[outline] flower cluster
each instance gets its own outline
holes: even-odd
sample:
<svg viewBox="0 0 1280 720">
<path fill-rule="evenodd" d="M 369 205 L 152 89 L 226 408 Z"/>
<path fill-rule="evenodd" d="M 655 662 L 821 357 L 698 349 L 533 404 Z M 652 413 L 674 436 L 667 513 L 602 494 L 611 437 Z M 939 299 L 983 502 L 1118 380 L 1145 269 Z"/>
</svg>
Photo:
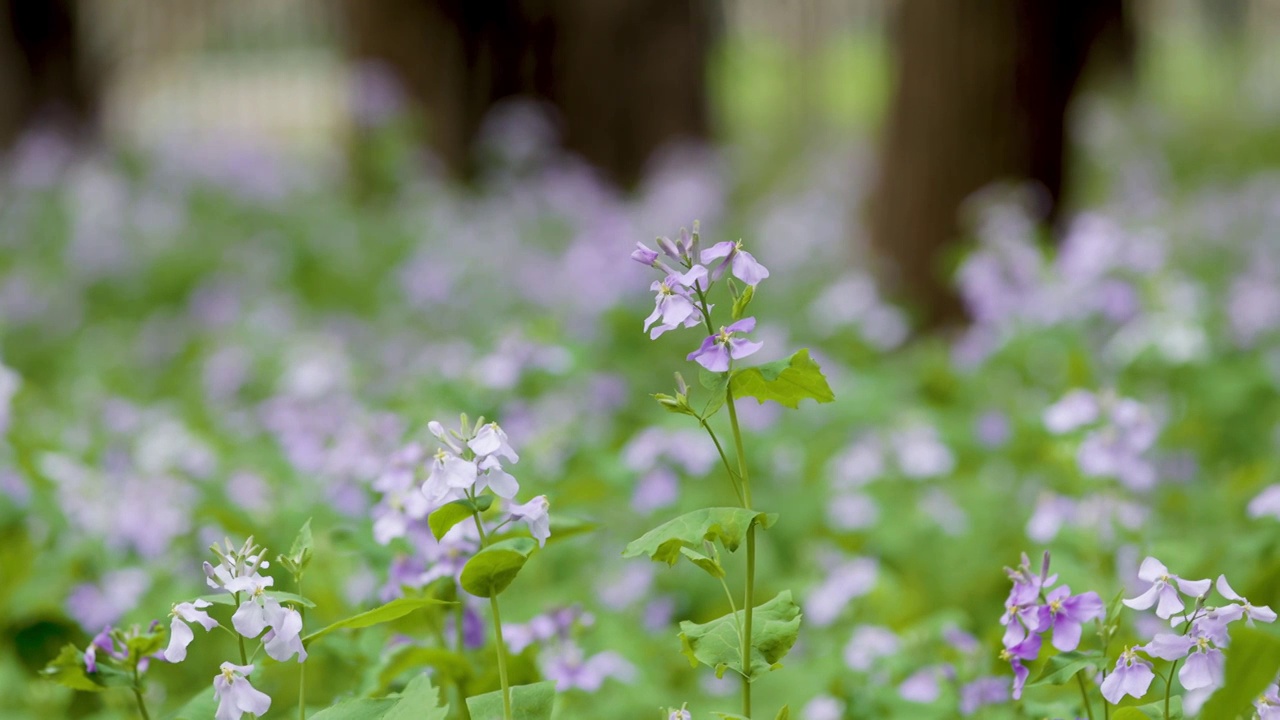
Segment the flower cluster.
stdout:
<svg viewBox="0 0 1280 720">
<path fill-rule="evenodd" d="M 1116 396 L 1110 392 L 1096 393 L 1085 390 L 1073 390 L 1047 409 L 1043 416 L 1044 425 L 1052 433 L 1061 435 L 1089 427 L 1077 450 L 1077 465 L 1084 474 L 1091 477 L 1114 477 L 1130 489 L 1141 491 L 1150 490 L 1157 482 L 1155 466 L 1147 456 L 1160 433 L 1160 426 L 1149 409 L 1137 400 Z"/>
<path fill-rule="evenodd" d="M 544 677 L 554 682 L 561 693 L 573 688 L 594 694 L 609 677 L 628 683 L 636 677 L 636 668 L 616 652 L 606 651 L 588 656 L 574 638 L 574 631 L 581 627 L 588 627 L 594 623 L 594 617 L 576 606 L 551 611 L 535 617 L 525 624 L 505 626 L 504 631 L 505 640 L 512 653 L 519 653 L 536 642 L 541 648 L 539 658 Z"/>
<path fill-rule="evenodd" d="M 1014 673 L 1013 698 L 1019 698 L 1030 672 L 1024 663 L 1037 659 L 1041 647 L 1043 634 L 1052 632 L 1052 646 L 1062 652 L 1073 651 L 1079 646 L 1083 623 L 1102 618 L 1105 612 L 1101 598 L 1093 591 L 1072 596 L 1069 586 L 1064 585 L 1051 589 L 1058 579 L 1056 574 L 1049 574 L 1050 555 L 1046 551 L 1038 572 L 1033 571 L 1025 553 L 1018 568 L 1005 568 L 1013 584 L 1000 621 L 1005 628 L 1001 658 L 1011 663 Z"/>
<path fill-rule="evenodd" d="M 725 241 L 702 250 L 696 222 L 692 233 L 683 229 L 677 240 L 661 237 L 656 240 L 662 254 L 639 242 L 631 258 L 665 273 L 663 279 L 653 283 L 650 288 L 656 293 L 654 310 L 645 320 L 644 327 L 654 339 L 671 330 L 705 324 L 709 334 L 687 358 L 714 372 L 727 372 L 732 361 L 750 356 L 761 349 L 762 343 L 743 337 L 756 329 L 753 317 L 738 318 L 739 312 L 751 298 L 760 282 L 769 276 L 769 271 L 744 249 L 741 241 Z M 715 331 L 711 318 L 712 305 L 706 300 L 712 285 L 723 278 L 727 271 L 747 287 L 740 295 L 733 281 L 729 285 L 735 301 L 734 322 Z M 669 261 L 678 264 L 684 271 L 673 268 Z"/>
</svg>

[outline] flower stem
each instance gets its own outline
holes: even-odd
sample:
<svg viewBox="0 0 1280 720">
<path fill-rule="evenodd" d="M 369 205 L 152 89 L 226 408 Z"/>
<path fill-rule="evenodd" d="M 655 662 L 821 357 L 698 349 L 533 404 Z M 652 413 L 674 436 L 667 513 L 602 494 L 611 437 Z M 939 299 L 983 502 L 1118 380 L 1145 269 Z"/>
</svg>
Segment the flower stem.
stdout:
<svg viewBox="0 0 1280 720">
<path fill-rule="evenodd" d="M 1083 673 L 1077 672 L 1076 677 L 1080 690 L 1084 707 L 1089 720 L 1094 720 L 1094 713 L 1087 694 L 1086 687 L 1084 682 Z"/>
<path fill-rule="evenodd" d="M 236 632 L 240 657 L 242 666 L 249 664 L 243 635 L 238 632 Z M 237 608 L 241 605 L 240 593 L 236 591 L 233 595 L 235 605 Z"/>
<path fill-rule="evenodd" d="M 456 652 L 462 657 L 465 650 L 464 607 L 460 601 L 455 607 L 455 624 Z M 459 715 L 465 720 L 470 720 L 469 710 L 465 701 L 465 691 L 462 680 L 459 676 L 455 681 L 458 698 Z M 441 638 L 441 646 L 446 645 Z"/>
<path fill-rule="evenodd" d="M 700 419 L 701 425 L 707 432 L 712 440 L 727 471 L 739 503 L 745 503 L 738 478 L 729 461 L 718 438 L 708 423 L 704 419 Z"/>
<path fill-rule="evenodd" d="M 150 720 L 150 716 L 146 706 L 141 687 L 140 675 L 136 664 L 133 669 L 134 681 L 132 687 L 140 714 L 143 720 Z"/>
<path fill-rule="evenodd" d="M 508 678 L 506 648 L 503 636 L 501 619 L 497 595 L 490 595 L 491 606 L 494 623 L 500 682 L 502 687 L 502 692 L 504 720 L 513 720 L 512 710 L 511 691 Z"/>
<path fill-rule="evenodd" d="M 747 530 L 746 579 L 745 587 L 742 656 L 743 689 L 742 693 L 743 717 L 751 717 L 751 688 L 750 684 L 756 552 L 755 522 L 751 522 Z M 735 401 L 732 390 L 726 388 L 726 402 L 735 444 L 738 466 L 738 475 L 742 491 L 742 504 L 745 509 L 751 510 L 751 495 L 743 439 L 736 412 Z"/>
<path fill-rule="evenodd" d="M 1170 720 L 1170 705 L 1172 686 L 1173 675 L 1176 670 L 1179 660 L 1175 659 L 1171 665 L 1168 677 L 1166 679 L 1166 693 L 1164 701 L 1163 716 L 1165 720 Z"/>
<path fill-rule="evenodd" d="M 298 701 L 299 707 L 298 714 L 299 720 L 305 720 L 306 716 L 305 706 L 306 685 L 305 678 L 306 666 L 305 662 L 299 662 L 299 696 Z M 303 597 L 303 593 L 301 583 L 301 576 L 297 575 L 295 578 L 296 591 L 299 597 Z M 299 605 L 298 610 L 300 618 L 305 622 L 305 606 Z"/>
</svg>

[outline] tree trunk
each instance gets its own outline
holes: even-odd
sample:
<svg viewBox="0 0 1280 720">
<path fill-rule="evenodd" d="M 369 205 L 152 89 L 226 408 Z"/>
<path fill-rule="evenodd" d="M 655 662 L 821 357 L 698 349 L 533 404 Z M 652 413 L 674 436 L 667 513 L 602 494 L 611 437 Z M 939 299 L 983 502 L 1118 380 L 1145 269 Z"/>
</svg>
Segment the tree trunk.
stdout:
<svg viewBox="0 0 1280 720">
<path fill-rule="evenodd" d="M 926 327 L 950 324 L 963 318 L 963 310 L 947 278 L 948 249 L 960 233 L 957 210 L 968 195 L 997 180 L 1032 181 L 1044 189 L 1050 221 L 1060 209 L 1066 173 L 1066 111 L 1091 50 L 1104 35 L 1118 38 L 1124 24 L 1123 0 L 903 0 L 897 20 L 897 87 L 882 140 L 877 183 L 869 210 L 873 248 L 888 264 L 889 286 L 917 310 Z M 1111 47 L 1122 48 L 1127 44 L 1118 39 Z"/>
<path fill-rule="evenodd" d="M 707 52 L 716 26 L 714 0 L 499 0 L 481 3 L 465 0 L 345 0 L 351 51 L 357 58 L 379 60 L 392 67 L 425 114 L 429 144 L 452 172 L 465 179 L 477 170 L 473 145 L 485 114 L 499 101 L 517 96 L 547 101 L 558 110 L 564 144 L 625 186 L 638 180 L 650 155 L 665 143 L 683 138 L 706 139 L 709 129 L 705 72 Z"/>
<path fill-rule="evenodd" d="M 0 4 L 0 148 L 8 147 L 36 118 L 56 123 L 69 132 L 84 130 L 92 124 L 97 106 L 97 86 L 87 69 L 87 64 L 81 54 L 82 44 L 79 40 L 77 3 L 73 0 L 3 0 Z"/>
</svg>

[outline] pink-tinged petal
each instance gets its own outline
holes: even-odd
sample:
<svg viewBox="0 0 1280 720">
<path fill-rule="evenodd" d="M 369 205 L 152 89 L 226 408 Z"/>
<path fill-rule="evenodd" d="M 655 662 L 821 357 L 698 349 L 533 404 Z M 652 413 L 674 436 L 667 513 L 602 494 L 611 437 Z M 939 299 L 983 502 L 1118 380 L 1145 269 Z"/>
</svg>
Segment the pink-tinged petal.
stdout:
<svg viewBox="0 0 1280 720">
<path fill-rule="evenodd" d="M 182 662 L 187 654 L 187 647 L 194 638 L 194 634 L 190 627 L 178 617 L 173 617 L 170 628 L 170 641 L 164 652 L 164 658 L 167 662 L 174 663 Z"/>
<path fill-rule="evenodd" d="M 1140 567 L 1138 575 L 1141 580 L 1153 583 L 1165 576 L 1169 574 L 1166 566 L 1155 558 L 1150 556 L 1145 558 Z"/>
<path fill-rule="evenodd" d="M 1242 601 L 1245 599 L 1234 591 L 1223 574 L 1217 578 L 1216 587 L 1219 593 L 1225 598 L 1231 600 Z"/>
<path fill-rule="evenodd" d="M 1185 606 L 1180 596 L 1175 588 L 1170 585 L 1157 585 L 1159 588 L 1158 596 L 1159 600 L 1156 610 L 1156 615 L 1163 619 L 1168 619 L 1174 614 L 1183 610 Z"/>
<path fill-rule="evenodd" d="M 700 259 L 703 264 L 708 264 L 713 260 L 720 258 L 727 257 L 735 251 L 736 247 L 736 243 L 731 241 L 725 241 L 716 244 L 702 251 Z"/>
<path fill-rule="evenodd" d="M 1123 604 L 1132 609 L 1139 610 L 1145 610 L 1150 608 L 1156 603 L 1159 593 L 1159 587 L 1153 585 L 1145 592 L 1135 598 L 1127 599 L 1122 599 Z"/>
<path fill-rule="evenodd" d="M 1212 585 L 1212 581 L 1208 579 L 1198 580 L 1187 580 L 1180 578 L 1175 578 L 1176 583 L 1180 591 L 1189 596 L 1198 598 L 1205 596 L 1208 592 Z"/>
</svg>

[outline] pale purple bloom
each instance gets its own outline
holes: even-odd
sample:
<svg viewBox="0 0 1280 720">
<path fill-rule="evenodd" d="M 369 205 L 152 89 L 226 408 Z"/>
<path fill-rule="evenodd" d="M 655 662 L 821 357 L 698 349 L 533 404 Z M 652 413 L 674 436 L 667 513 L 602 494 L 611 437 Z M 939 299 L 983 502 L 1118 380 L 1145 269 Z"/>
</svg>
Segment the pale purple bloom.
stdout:
<svg viewBox="0 0 1280 720">
<path fill-rule="evenodd" d="M 1187 658 L 1179 672 L 1178 677 L 1184 688 L 1190 691 L 1219 687 L 1223 684 L 1225 659 L 1222 651 L 1210 645 L 1210 641 L 1204 637 L 1199 637 L 1194 640 L 1193 651 Z"/>
<path fill-rule="evenodd" d="M 1183 659 L 1196 644 L 1196 640 L 1188 635 L 1165 633 L 1155 635 L 1146 645 L 1135 648 L 1152 657 L 1170 661 Z"/>
<path fill-rule="evenodd" d="M 645 245 L 640 241 L 636 241 L 636 248 L 631 255 L 631 259 L 644 265 L 651 267 L 657 267 L 658 253 Z"/>
<path fill-rule="evenodd" d="M 991 410 L 982 414 L 978 420 L 976 430 L 977 440 L 988 449 L 996 449 L 1007 443 L 1012 434 L 1011 424 L 1007 415 L 999 410 Z"/>
<path fill-rule="evenodd" d="M 250 578 L 237 578 L 226 584 L 227 589 L 232 592 L 244 592 L 249 593 L 232 617 L 233 626 L 242 635 L 249 638 L 257 638 L 267 626 L 271 625 L 281 610 L 279 602 L 266 594 L 266 589 L 274 583 L 274 578 L 257 576 Z"/>
<path fill-rule="evenodd" d="M 1235 619 L 1241 617 L 1245 618 L 1247 623 L 1252 626 L 1255 620 L 1266 623 L 1276 622 L 1277 613 L 1268 606 L 1254 606 L 1245 598 L 1236 593 L 1228 583 L 1224 575 L 1220 575 L 1216 582 L 1217 591 L 1227 599 L 1237 601 L 1237 603 L 1218 610 Z"/>
<path fill-rule="evenodd" d="M 1063 434 L 1093 423 L 1099 419 L 1101 410 L 1096 396 L 1092 392 L 1085 390 L 1073 390 L 1044 411 L 1043 421 L 1047 429 L 1054 434 Z"/>
<path fill-rule="evenodd" d="M 549 502 L 545 495 L 538 496 L 523 504 L 513 506 L 509 508 L 511 516 L 526 523 L 532 536 L 539 541 L 540 546 L 544 546 L 550 534 Z"/>
<path fill-rule="evenodd" d="M 1102 681 L 1100 689 L 1103 696 L 1109 703 L 1116 704 L 1125 696 L 1140 698 L 1146 694 L 1155 676 L 1151 664 L 1135 655 L 1135 648 L 1126 648 L 1118 658 L 1113 672 Z"/>
<path fill-rule="evenodd" d="M 943 630 L 942 635 L 945 642 L 960 653 L 966 654 L 970 654 L 978 651 L 981 647 L 979 641 L 971 634 L 955 626 L 949 626 Z"/>
<path fill-rule="evenodd" d="M 723 328 L 719 332 L 704 339 L 699 349 L 689 354 L 686 359 L 693 360 L 712 372 L 727 372 L 732 361 L 750 356 L 762 348 L 763 343 L 751 341 L 736 335 L 752 332 L 756 325 L 754 317 L 747 317 Z"/>
<path fill-rule="evenodd" d="M 960 700 L 959 707 L 961 714 L 966 716 L 971 715 L 986 705 L 1000 704 L 1006 702 L 1010 699 L 1010 687 L 1006 679 L 999 677 L 983 677 L 966 684 L 960 688 Z"/>
<path fill-rule="evenodd" d="M 856 627 L 843 652 L 844 661 L 848 667 L 856 671 L 865 672 L 870 671 L 878 659 L 895 654 L 899 650 L 900 642 L 898 636 L 886 627 L 867 625 L 863 625 Z"/>
<path fill-rule="evenodd" d="M 1102 617 L 1105 612 L 1103 602 L 1096 592 L 1091 591 L 1075 596 L 1071 596 L 1069 587 L 1065 585 L 1052 590 L 1045 598 L 1047 604 L 1041 606 L 1038 630 L 1042 632 L 1049 629 L 1053 630 L 1053 646 L 1060 651 L 1065 652 L 1073 651 L 1078 647 L 1082 631 L 1082 623 Z"/>
<path fill-rule="evenodd" d="M 105 573 L 98 584 L 84 583 L 75 587 L 66 601 L 67 612 L 86 630 L 103 626 L 117 621 L 136 606 L 152 583 L 147 571 L 137 568 L 127 568 Z"/>
<path fill-rule="evenodd" d="M 610 564 L 605 572 L 600 576 L 596 587 L 597 596 L 603 605 L 615 611 L 629 607 L 647 596 L 653 582 L 655 573 L 653 563 L 632 561 L 618 566 Z"/>
<path fill-rule="evenodd" d="M 670 595 L 663 595 L 654 598 L 645 604 L 642 614 L 642 623 L 644 627 L 652 632 L 664 630 L 670 626 L 676 609 L 676 599 Z"/>
<path fill-rule="evenodd" d="M 1268 516 L 1273 518 L 1280 519 L 1280 484 L 1274 484 L 1265 488 L 1249 502 L 1247 509 L 1248 515 L 1253 518 Z"/>
<path fill-rule="evenodd" d="M 476 467 L 482 472 L 478 476 L 474 489 L 474 493 L 478 494 L 486 489 L 490 490 L 496 496 L 509 500 L 515 497 L 519 490 L 518 481 L 510 474 L 504 470 L 496 454 L 482 458 Z"/>
<path fill-rule="evenodd" d="M 1258 714 L 1259 720 L 1280 720 L 1280 687 L 1275 683 L 1271 683 L 1266 689 L 1254 702 L 1254 706 Z"/>
<path fill-rule="evenodd" d="M 811 590 L 804 602 L 804 610 L 807 622 L 819 627 L 825 627 L 834 623 L 853 599 L 866 595 L 875 587 L 879 573 L 879 563 L 873 558 L 860 557 L 845 561 L 827 569 L 827 577 L 818 586 Z"/>
<path fill-rule="evenodd" d="M 661 281 L 655 281 L 650 287 L 656 293 L 654 310 L 645 320 L 644 329 L 650 331 L 650 337 L 655 339 L 667 331 L 681 327 L 692 327 L 700 323 L 703 318 L 690 292 L 697 282 L 706 276 L 706 269 L 701 266 L 695 266 L 684 274 L 671 274 Z M 660 320 L 660 324 L 653 326 Z"/>
<path fill-rule="evenodd" d="M 896 432 L 889 438 L 896 456 L 898 466 L 903 475 L 910 479 L 917 480 L 949 474 L 955 467 L 955 458 L 948 446 L 941 441 L 935 428 L 928 425 L 917 425 Z"/>
<path fill-rule="evenodd" d="M 670 709 L 669 711 L 667 720 L 692 720 L 692 716 L 690 712 L 683 704 L 682 707 L 678 709 Z"/>
<path fill-rule="evenodd" d="M 642 476 L 637 484 L 631 500 L 631 507 L 636 511 L 643 514 L 647 514 L 661 508 L 674 504 L 679 499 L 679 486 L 678 479 L 675 473 L 667 467 L 659 466 Z"/>
<path fill-rule="evenodd" d="M 253 688 L 247 677 L 254 669 L 253 665 L 235 665 L 229 662 L 222 662 L 220 674 L 216 676 L 213 682 L 216 697 L 219 703 L 214 720 L 240 720 L 244 713 L 260 716 L 265 714 L 271 706 L 271 698 L 264 693 Z"/>
<path fill-rule="evenodd" d="M 580 647 L 571 642 L 563 642 L 544 653 L 541 657 L 543 672 L 546 678 L 555 682 L 557 691 L 564 692 L 574 688 L 590 693 L 598 691 L 606 679 L 613 678 L 625 683 L 633 682 L 637 673 L 636 668 L 619 654 L 611 651 L 602 652 L 587 658 Z"/>
<path fill-rule="evenodd" d="M 946 666 L 936 665 L 923 668 L 914 673 L 899 684 L 898 689 L 899 694 L 904 700 L 917 703 L 932 703 L 940 697 L 941 691 L 940 681 Z"/>
<path fill-rule="evenodd" d="M 879 517 L 879 507 L 871 497 L 863 493 L 854 492 L 837 495 L 831 499 L 827 506 L 827 512 L 828 524 L 832 529 L 846 531 L 857 530 L 873 526 Z"/>
<path fill-rule="evenodd" d="M 270 630 L 263 636 L 262 640 L 268 656 L 280 662 L 286 661 L 296 654 L 299 664 L 307 659 L 307 653 L 302 642 L 301 633 L 303 622 L 301 615 L 297 610 L 278 606 L 279 610 L 274 613 Z"/>
<path fill-rule="evenodd" d="M 1186 595 L 1197 598 L 1204 596 L 1210 589 L 1212 583 L 1209 579 L 1189 581 L 1170 574 L 1165 566 L 1153 557 L 1147 557 L 1141 565 L 1138 576 L 1142 580 L 1151 584 L 1150 588 L 1138 597 L 1123 600 L 1124 604 L 1132 609 L 1145 610 L 1157 604 L 1156 615 L 1163 619 L 1168 619 L 1175 613 L 1182 611 L 1185 606 L 1178 594 L 1179 590 Z"/>
<path fill-rule="evenodd" d="M 845 707 L 842 701 L 830 695 L 820 695 L 811 699 L 803 708 L 800 717 L 806 720 L 843 720 Z"/>
<path fill-rule="evenodd" d="M 186 656 L 188 646 L 194 638 L 194 633 L 187 623 L 196 623 L 200 625 L 207 631 L 218 626 L 217 621 L 211 618 L 203 609 L 212 606 L 208 601 L 197 599 L 195 601 L 176 604 L 171 611 L 173 618 L 170 628 L 170 642 L 163 654 L 164 658 L 167 662 L 174 663 L 182 662 Z"/>
<path fill-rule="evenodd" d="M 496 422 L 491 422 L 478 429 L 475 436 L 468 442 L 468 446 L 478 457 L 495 456 L 512 463 L 518 462 L 519 457 L 510 444 L 507 435 Z"/>
<path fill-rule="evenodd" d="M 1023 661 L 1034 661 L 1038 656 L 1042 642 L 1039 634 L 1030 634 L 1017 643 L 1007 646 L 1001 653 L 1001 659 L 1009 661 L 1014 672 L 1014 681 L 1012 691 L 1013 700 L 1020 699 L 1022 691 L 1030 671 L 1023 663 Z"/>
<path fill-rule="evenodd" d="M 712 271 L 711 276 L 713 280 L 718 280 L 723 274 L 727 267 L 731 268 L 733 275 L 750 286 L 758 285 L 761 281 L 769 276 L 769 271 L 762 265 L 748 252 L 742 249 L 742 242 L 724 241 L 702 251 L 700 259 L 703 264 L 710 264 L 714 259 L 725 258 Z"/>
</svg>

